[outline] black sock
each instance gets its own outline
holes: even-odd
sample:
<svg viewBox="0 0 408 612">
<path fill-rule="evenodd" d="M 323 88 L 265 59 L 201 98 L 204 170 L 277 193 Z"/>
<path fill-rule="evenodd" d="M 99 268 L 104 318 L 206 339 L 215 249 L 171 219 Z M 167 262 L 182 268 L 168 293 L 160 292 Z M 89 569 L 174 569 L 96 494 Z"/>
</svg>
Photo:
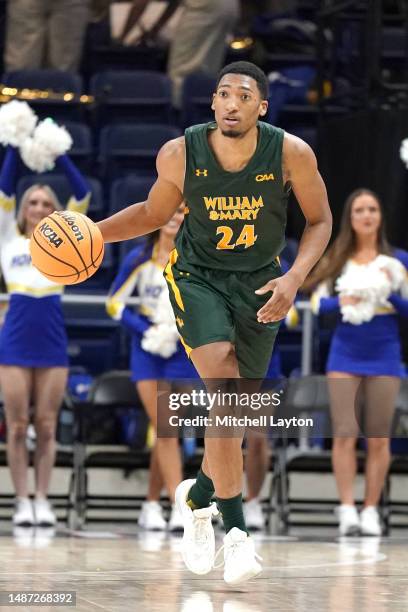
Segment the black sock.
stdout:
<svg viewBox="0 0 408 612">
<path fill-rule="evenodd" d="M 241 493 L 234 497 L 226 499 L 217 498 L 217 504 L 218 508 L 221 513 L 226 533 L 228 533 L 234 526 L 245 532 L 248 533 L 245 522 L 243 512 L 242 497 L 242 493 Z"/>
<path fill-rule="evenodd" d="M 212 480 L 200 469 L 197 475 L 196 483 L 191 488 L 188 494 L 187 502 L 193 510 L 209 506 L 215 490 Z"/>
</svg>

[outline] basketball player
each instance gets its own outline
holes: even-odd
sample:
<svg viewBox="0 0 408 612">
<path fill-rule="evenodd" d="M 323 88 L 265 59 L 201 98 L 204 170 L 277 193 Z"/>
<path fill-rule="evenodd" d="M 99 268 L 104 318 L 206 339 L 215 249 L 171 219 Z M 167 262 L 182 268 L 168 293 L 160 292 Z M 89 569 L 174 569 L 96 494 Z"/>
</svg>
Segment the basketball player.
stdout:
<svg viewBox="0 0 408 612">
<path fill-rule="evenodd" d="M 182 201 L 186 201 L 185 217 L 165 271 L 172 303 L 182 341 L 201 378 L 206 379 L 263 378 L 267 370 L 280 320 L 284 318 L 293 302 L 296 292 L 325 249 L 331 233 L 331 216 L 324 184 L 318 171 L 315 157 L 308 145 L 298 138 L 259 120 L 267 114 L 268 83 L 265 75 L 256 65 L 246 62 L 235 62 L 223 68 L 219 75 L 212 105 L 216 122 L 187 128 L 184 136 L 168 142 L 161 149 L 157 158 L 158 177 L 149 194 L 147 201 L 135 204 L 98 223 L 106 242 L 123 240 L 151 232 L 167 223 Z M 176 499 L 184 519 L 183 557 L 188 569 L 197 574 L 207 574 L 214 565 L 214 535 L 211 519 L 218 509 L 210 501 L 215 493 L 226 531 L 224 542 L 224 580 L 230 584 L 238 584 L 258 574 L 262 569 L 256 558 L 253 541 L 247 534 L 242 508 L 243 463 L 240 438 L 206 437 L 203 463 L 196 480 L 183 481 L 177 488 Z M 278 256 L 284 245 L 287 200 L 292 188 L 307 222 L 295 261 L 287 274 L 281 275 Z"/>
</svg>

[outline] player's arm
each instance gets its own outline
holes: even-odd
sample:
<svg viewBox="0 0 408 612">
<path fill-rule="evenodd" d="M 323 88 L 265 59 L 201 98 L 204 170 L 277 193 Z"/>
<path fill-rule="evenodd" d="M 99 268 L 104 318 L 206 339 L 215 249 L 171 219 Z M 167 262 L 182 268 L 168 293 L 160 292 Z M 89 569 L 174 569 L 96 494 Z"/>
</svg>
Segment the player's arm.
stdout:
<svg viewBox="0 0 408 612">
<path fill-rule="evenodd" d="M 161 148 L 156 161 L 158 177 L 151 189 L 146 201 L 131 205 L 108 218 L 101 221 L 97 224 L 102 233 L 105 242 L 115 242 L 129 239 L 150 233 L 166 224 L 176 211 L 183 200 L 183 189 L 185 166 L 185 151 L 184 138 L 179 138 L 168 142 Z"/>
<path fill-rule="evenodd" d="M 295 195 L 306 220 L 306 225 L 300 242 L 297 256 L 290 270 L 284 275 L 278 279 L 271 281 L 259 290 L 260 294 L 273 291 L 272 298 L 258 311 L 258 320 L 265 323 L 282 319 L 288 311 L 295 297 L 297 291 L 304 281 L 306 277 L 321 257 L 325 250 L 331 235 L 332 219 L 325 186 L 318 170 L 316 158 L 311 148 L 302 140 L 286 133 L 284 141 L 283 150 L 284 179 L 290 181 Z"/>
</svg>

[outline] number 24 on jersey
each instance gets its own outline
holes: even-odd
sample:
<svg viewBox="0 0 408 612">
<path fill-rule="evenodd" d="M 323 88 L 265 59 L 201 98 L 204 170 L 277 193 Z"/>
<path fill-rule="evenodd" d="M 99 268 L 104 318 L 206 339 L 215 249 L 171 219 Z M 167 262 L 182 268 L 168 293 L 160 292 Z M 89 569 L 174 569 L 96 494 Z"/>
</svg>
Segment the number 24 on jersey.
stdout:
<svg viewBox="0 0 408 612">
<path fill-rule="evenodd" d="M 245 224 L 235 243 L 233 241 L 233 231 L 231 227 L 227 226 L 218 226 L 216 232 L 217 235 L 222 234 L 221 238 L 217 244 L 217 250 L 231 250 L 238 246 L 243 245 L 246 249 L 254 245 L 254 244 L 257 239 L 257 235 L 255 235 L 254 224 Z"/>
</svg>

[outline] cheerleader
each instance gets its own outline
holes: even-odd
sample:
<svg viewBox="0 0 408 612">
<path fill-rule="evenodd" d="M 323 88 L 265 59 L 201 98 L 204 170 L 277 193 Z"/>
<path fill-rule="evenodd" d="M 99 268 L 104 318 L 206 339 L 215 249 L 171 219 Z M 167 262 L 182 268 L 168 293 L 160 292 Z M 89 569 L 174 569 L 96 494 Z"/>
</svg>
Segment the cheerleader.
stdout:
<svg viewBox="0 0 408 612">
<path fill-rule="evenodd" d="M 108 315 L 119 321 L 131 333 L 131 356 L 130 369 L 140 398 L 155 431 L 157 431 L 157 384 L 158 380 L 190 379 L 199 377 L 180 343 L 168 296 L 167 286 L 163 274 L 170 252 L 174 247 L 174 240 L 184 216 L 184 206 L 181 206 L 169 222 L 159 230 L 149 236 L 147 242 L 137 246 L 127 255 L 112 286 L 107 306 Z M 182 468 L 178 440 L 174 437 L 156 437 L 151 456 L 147 501 L 143 504 L 138 523 L 144 529 L 164 530 L 166 526 L 159 500 L 161 490 L 164 484 L 172 503 L 172 509 L 169 522 L 169 530 L 177 530 L 183 527 L 174 502 L 175 489 L 182 479 Z M 131 295 L 140 297 L 140 303 L 136 309 L 126 306 L 126 299 Z"/>
<path fill-rule="evenodd" d="M 318 286 L 312 297 L 312 307 L 316 315 L 337 312 L 342 316 L 333 333 L 326 369 L 329 388 L 333 430 L 332 462 L 341 504 L 338 510 L 340 535 L 381 535 L 381 526 L 377 507 L 390 462 L 390 432 L 396 399 L 403 374 L 397 314 L 408 316 L 407 252 L 392 250 L 387 241 L 381 204 L 377 195 L 366 189 L 359 189 L 351 194 L 346 201 L 338 237 L 307 282 L 307 287 Z M 364 506 L 359 516 L 354 503 L 353 486 L 357 468 L 356 453 L 356 442 L 360 429 L 366 436 L 367 447 Z M 363 425 L 358 414 L 361 396 L 363 392 L 365 411 Z"/>
<path fill-rule="evenodd" d="M 67 340 L 60 299 L 63 288 L 47 280 L 32 265 L 29 252 L 29 239 L 36 224 L 43 218 L 61 207 L 56 195 L 48 186 L 39 183 L 28 189 L 22 196 L 16 218 L 16 175 L 18 156 L 17 149 L 9 144 L 0 173 L 0 253 L 2 274 L 10 297 L 9 306 L 0 335 L 0 384 L 3 394 L 7 428 L 7 458 L 16 495 L 16 503 L 13 519 L 14 525 L 56 525 L 56 516 L 47 499 L 48 488 L 56 451 L 55 437 L 58 414 L 65 390 L 68 371 Z M 68 203 L 68 209 L 86 213 L 90 198 L 90 191 L 86 182 L 66 154 L 61 154 L 55 163 L 66 175 L 71 184 L 73 195 Z M 28 482 L 28 459 L 26 440 L 31 404 L 34 409 L 34 425 L 36 433 L 36 446 L 34 458 L 35 484 L 35 498 L 32 505 L 29 497 Z M 38 149 L 35 140 L 30 139 L 28 146 L 33 154 Z M 61 129 L 54 125 L 50 130 Z"/>
</svg>

